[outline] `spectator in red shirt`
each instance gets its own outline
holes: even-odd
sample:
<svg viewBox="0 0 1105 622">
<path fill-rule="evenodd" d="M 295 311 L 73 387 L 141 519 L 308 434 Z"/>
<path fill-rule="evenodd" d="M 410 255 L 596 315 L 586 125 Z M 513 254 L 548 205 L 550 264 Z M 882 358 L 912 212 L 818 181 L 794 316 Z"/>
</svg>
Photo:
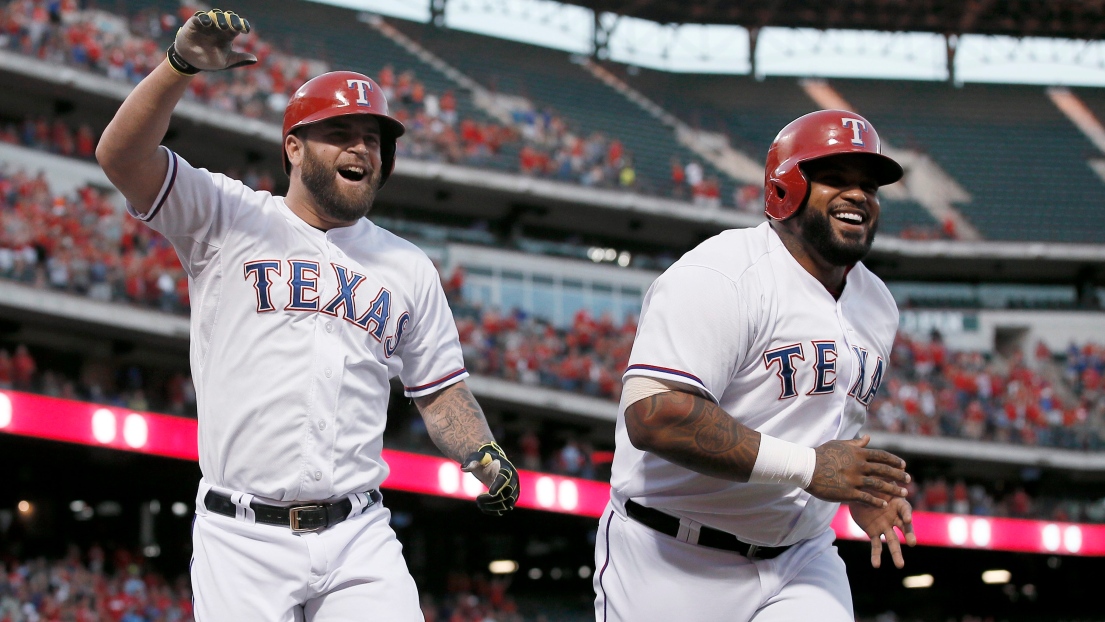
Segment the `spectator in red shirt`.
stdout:
<svg viewBox="0 0 1105 622">
<path fill-rule="evenodd" d="M 14 388 L 21 390 L 30 390 L 32 386 L 33 381 L 36 370 L 36 363 L 25 345 L 21 344 L 16 347 L 15 355 L 12 361 L 12 379 Z"/>
<path fill-rule="evenodd" d="M 87 124 L 82 124 L 78 129 L 76 136 L 75 151 L 76 156 L 87 159 L 94 157 L 96 144 L 96 140 L 91 127 Z"/>
</svg>

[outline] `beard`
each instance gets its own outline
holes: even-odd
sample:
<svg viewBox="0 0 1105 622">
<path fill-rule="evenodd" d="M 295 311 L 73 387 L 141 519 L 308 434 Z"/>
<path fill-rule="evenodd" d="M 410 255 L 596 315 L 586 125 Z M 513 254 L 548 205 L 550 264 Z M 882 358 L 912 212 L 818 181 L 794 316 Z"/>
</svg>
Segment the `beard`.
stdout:
<svg viewBox="0 0 1105 622">
<path fill-rule="evenodd" d="M 371 209 L 380 183 L 381 174 L 379 170 L 372 171 L 369 183 L 355 189 L 349 189 L 342 187 L 337 179 L 337 168 L 327 165 L 317 158 L 310 149 L 305 149 L 301 165 L 301 180 L 304 186 L 315 202 L 328 218 L 342 222 L 352 222 L 365 217 Z"/>
<path fill-rule="evenodd" d="M 802 238 L 825 260 L 835 266 L 851 266 L 863 259 L 870 251 L 878 226 L 877 219 L 868 223 L 866 235 L 842 236 L 834 228 L 828 213 L 804 208 L 800 213 L 798 222 Z"/>
</svg>

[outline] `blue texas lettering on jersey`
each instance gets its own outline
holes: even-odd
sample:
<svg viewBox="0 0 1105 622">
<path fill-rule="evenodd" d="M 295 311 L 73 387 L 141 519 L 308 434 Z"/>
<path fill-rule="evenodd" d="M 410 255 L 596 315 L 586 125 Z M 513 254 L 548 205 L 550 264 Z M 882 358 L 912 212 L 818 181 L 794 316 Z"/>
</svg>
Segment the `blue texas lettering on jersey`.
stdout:
<svg viewBox="0 0 1105 622">
<path fill-rule="evenodd" d="M 258 313 L 274 312 L 277 308 L 272 295 L 272 286 L 276 278 L 287 282 L 289 294 L 287 304 L 282 308 L 286 311 L 316 312 L 342 318 L 370 334 L 376 341 L 383 343 L 385 356 L 391 357 L 398 347 L 411 319 L 410 312 L 404 311 L 397 320 L 394 334 L 384 337 L 391 313 L 391 292 L 382 286 L 361 315 L 357 313 L 357 290 L 366 280 L 365 276 L 338 264 L 330 264 L 335 273 L 338 291 L 327 303 L 321 305 L 321 298 L 318 294 L 318 281 L 320 277 L 320 265 L 317 261 L 287 259 L 287 273 L 284 272 L 284 262 L 277 260 L 257 260 L 244 263 L 244 278 L 253 285 L 256 296 Z"/>
<path fill-rule="evenodd" d="M 775 372 L 780 382 L 780 400 L 794 398 L 799 394 L 796 379 L 799 364 L 795 361 L 805 361 L 805 352 L 802 342 L 773 349 L 764 353 L 764 363 L 768 369 L 776 368 Z M 833 341 L 812 341 L 814 357 L 812 362 L 813 376 L 813 386 L 805 395 L 825 395 L 833 393 L 836 381 L 837 344 Z M 856 380 L 847 393 L 865 406 L 869 405 L 882 382 L 885 365 L 881 357 L 877 356 L 869 382 L 867 377 L 868 353 L 866 349 L 855 346 L 851 346 L 859 365 Z"/>
</svg>

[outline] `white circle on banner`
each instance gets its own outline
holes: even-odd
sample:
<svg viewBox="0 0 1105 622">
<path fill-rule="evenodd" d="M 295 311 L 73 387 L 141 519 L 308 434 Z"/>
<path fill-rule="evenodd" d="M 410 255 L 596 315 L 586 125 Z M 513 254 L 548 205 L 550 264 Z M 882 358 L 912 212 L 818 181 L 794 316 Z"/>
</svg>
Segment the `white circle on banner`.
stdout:
<svg viewBox="0 0 1105 622">
<path fill-rule="evenodd" d="M 969 533 L 969 527 L 966 519 L 962 517 L 953 517 L 948 523 L 948 536 L 952 543 L 956 545 L 962 545 L 967 542 Z"/>
<path fill-rule="evenodd" d="M 99 442 L 103 444 L 111 443 L 115 438 L 116 434 L 116 418 L 114 413 L 107 409 L 101 408 L 94 412 L 91 420 L 93 437 Z"/>
<path fill-rule="evenodd" d="M 578 489 L 574 482 L 567 480 L 562 480 L 558 487 L 558 499 L 560 507 L 564 510 L 571 511 L 575 510 L 578 506 Z"/>
<path fill-rule="evenodd" d="M 1059 526 L 1054 524 L 1047 524 L 1042 530 L 1042 545 L 1048 552 L 1053 552 L 1059 549 L 1061 542 L 1061 531 Z"/>
<path fill-rule="evenodd" d="M 136 413 L 132 413 L 127 415 L 124 421 L 123 436 L 127 445 L 136 449 L 144 447 L 148 440 L 148 425 L 144 417 Z"/>
<path fill-rule="evenodd" d="M 1063 533 L 1063 540 L 1065 548 L 1072 553 L 1077 553 L 1080 551 L 1083 541 L 1082 533 L 1080 527 L 1071 525 L 1067 527 Z"/>
<path fill-rule="evenodd" d="M 990 520 L 985 519 L 979 519 L 974 521 L 971 527 L 971 539 L 974 545 L 980 547 L 989 547 L 991 540 L 992 532 Z"/>
<path fill-rule="evenodd" d="M 465 473 L 462 477 L 462 486 L 465 494 L 470 497 L 474 498 L 486 490 L 483 485 L 472 473 Z"/>
<path fill-rule="evenodd" d="M 556 502 L 556 485 L 552 478 L 547 476 L 538 477 L 536 484 L 536 491 L 537 501 L 540 506 L 546 508 L 550 508 L 554 506 Z"/>
<path fill-rule="evenodd" d="M 12 420 L 13 408 L 10 398 L 5 393 L 0 393 L 0 429 L 5 428 L 11 424 Z"/>
<path fill-rule="evenodd" d="M 441 491 L 446 494 L 454 494 L 460 489 L 460 470 L 458 466 L 450 462 L 443 462 L 439 468 L 438 473 L 438 484 Z"/>
</svg>

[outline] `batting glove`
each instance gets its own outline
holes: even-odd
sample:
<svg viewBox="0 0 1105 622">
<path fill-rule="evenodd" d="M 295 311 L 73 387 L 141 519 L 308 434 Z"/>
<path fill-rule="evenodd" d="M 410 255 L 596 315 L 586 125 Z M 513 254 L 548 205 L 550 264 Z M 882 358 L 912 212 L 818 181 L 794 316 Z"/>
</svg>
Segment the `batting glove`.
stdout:
<svg viewBox="0 0 1105 622">
<path fill-rule="evenodd" d="M 249 33 L 251 29 L 248 21 L 232 12 L 215 9 L 195 13 L 178 31 L 174 42 L 167 51 L 167 58 L 171 67 L 181 75 L 191 76 L 203 71 L 217 71 L 257 63 L 258 59 L 253 54 L 232 50 L 232 42 L 237 35 Z"/>
<path fill-rule="evenodd" d="M 472 473 L 483 482 L 492 480 L 488 492 L 480 495 L 476 498 L 477 505 L 484 513 L 500 516 L 513 509 L 519 494 L 519 480 L 517 471 L 497 443 L 491 442 L 481 446 L 467 457 L 462 466 L 463 471 Z"/>
</svg>

